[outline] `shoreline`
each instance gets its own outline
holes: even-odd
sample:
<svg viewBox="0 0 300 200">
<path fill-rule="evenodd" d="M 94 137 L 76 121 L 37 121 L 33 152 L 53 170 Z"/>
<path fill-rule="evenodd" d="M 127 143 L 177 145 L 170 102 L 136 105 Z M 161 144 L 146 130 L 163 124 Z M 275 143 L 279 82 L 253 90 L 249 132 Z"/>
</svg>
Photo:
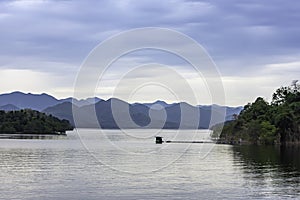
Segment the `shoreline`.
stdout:
<svg viewBox="0 0 300 200">
<path fill-rule="evenodd" d="M 215 144 L 220 144 L 236 146 L 300 146 L 300 141 L 292 142 L 279 143 L 269 144 L 268 145 L 264 144 L 255 144 L 248 141 L 230 141 L 218 140 L 214 140 Z"/>
<path fill-rule="evenodd" d="M 66 136 L 67 135 L 66 132 L 49 133 L 33 133 L 21 132 L 18 132 L 14 133 L 0 133 L 0 138 L 1 136 L 12 135 L 16 135 L 14 136 L 19 135 L 29 135 L 27 136 L 34 135 L 36 136 L 41 135 L 50 135 L 48 136 L 52 135 L 55 136 L 60 135 L 64 136 L 64 135 Z"/>
</svg>

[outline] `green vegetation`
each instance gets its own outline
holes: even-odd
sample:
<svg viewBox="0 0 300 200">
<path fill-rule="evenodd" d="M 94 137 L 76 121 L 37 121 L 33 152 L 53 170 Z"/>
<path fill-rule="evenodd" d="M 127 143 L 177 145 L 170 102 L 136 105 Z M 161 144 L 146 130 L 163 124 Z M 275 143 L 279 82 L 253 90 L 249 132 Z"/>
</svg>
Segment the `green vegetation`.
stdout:
<svg viewBox="0 0 300 200">
<path fill-rule="evenodd" d="M 59 134 L 64 133 L 68 130 L 72 130 L 73 128 L 67 120 L 61 120 L 57 118 L 50 115 L 49 116 L 43 113 L 34 110 L 26 109 L 27 110 L 13 111 L 6 112 L 4 111 L 0 111 L 0 134 L 6 133 L 4 134 L 21 133 L 46 134 Z"/>
<path fill-rule="evenodd" d="M 225 123 L 220 135 L 219 142 L 222 143 L 229 143 L 234 144 L 238 143 L 257 144 L 271 145 L 274 144 L 300 144 L 300 86 L 296 84 L 295 80 L 293 85 L 288 87 L 282 87 L 276 90 L 273 96 L 271 104 L 267 102 L 259 96 L 254 103 L 248 104 L 246 105 L 241 113 L 235 120 Z M 213 128 L 215 134 L 221 129 L 218 125 Z"/>
</svg>

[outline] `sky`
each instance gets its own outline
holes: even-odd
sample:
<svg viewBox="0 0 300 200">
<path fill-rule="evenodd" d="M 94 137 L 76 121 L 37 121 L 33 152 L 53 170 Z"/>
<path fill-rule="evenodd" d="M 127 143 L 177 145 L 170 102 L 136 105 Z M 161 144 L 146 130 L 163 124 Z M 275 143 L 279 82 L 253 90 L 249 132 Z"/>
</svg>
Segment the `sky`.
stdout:
<svg viewBox="0 0 300 200">
<path fill-rule="evenodd" d="M 17 91 L 36 93 L 47 93 L 58 98 L 73 96 L 77 78 L 84 62 L 88 57 L 93 49 L 103 42 L 117 34 L 134 29 L 148 27 L 157 27 L 170 29 L 186 35 L 201 45 L 212 59 L 216 66 L 224 89 L 225 101 L 212 101 L 211 96 L 212 91 L 206 85 L 205 78 L 194 72 L 192 67 L 180 58 L 165 52 L 154 50 L 143 50 L 122 56 L 110 66 L 105 75 L 100 78 L 94 94 L 103 99 L 107 99 L 113 96 L 132 102 L 150 102 L 159 99 L 169 102 L 190 101 L 188 98 L 184 98 L 185 92 L 193 92 L 197 100 L 197 104 L 207 104 L 216 103 L 234 106 L 244 105 L 255 100 L 259 96 L 264 97 L 267 101 L 271 100 L 272 93 L 280 86 L 290 85 L 292 81 L 300 79 L 300 25 L 300 2 L 292 0 L 272 0 L 268 1 L 254 0 L 204 0 L 200 1 L 186 0 L 153 0 L 149 1 L 141 0 L 132 1 L 126 0 L 117 1 L 79 0 L 20 1 L 2 0 L 0 4 L 0 93 L 7 93 Z M 173 76 L 166 72 L 163 65 L 176 70 L 177 76 Z M 137 70 L 128 75 L 128 68 L 137 66 L 143 66 L 143 70 Z M 178 75 L 186 81 L 192 90 L 186 90 L 187 84 L 176 81 Z M 177 95 L 170 87 L 175 87 L 183 94 Z M 161 80 L 166 81 L 167 85 L 156 84 Z"/>
</svg>

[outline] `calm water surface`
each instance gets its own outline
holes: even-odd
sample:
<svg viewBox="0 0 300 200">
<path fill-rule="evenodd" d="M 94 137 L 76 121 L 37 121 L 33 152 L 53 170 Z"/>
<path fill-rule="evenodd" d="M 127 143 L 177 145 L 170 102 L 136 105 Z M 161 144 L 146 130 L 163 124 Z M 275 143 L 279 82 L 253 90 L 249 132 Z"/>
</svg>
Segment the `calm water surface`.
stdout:
<svg viewBox="0 0 300 200">
<path fill-rule="evenodd" d="M 57 137 L 10 139 L 0 139 L 0 199 L 102 199 L 254 199 L 300 199 L 300 147 L 294 147 L 285 148 L 273 147 L 236 146 L 207 144 L 163 144 L 159 145 L 154 143 L 154 134 L 162 135 L 166 140 L 208 140 L 208 131 L 200 131 L 196 133 L 190 131 L 182 131 L 179 135 L 176 131 L 168 130 L 161 132 L 150 133 L 146 130 L 128 130 L 124 132 L 117 130 L 108 130 L 100 134 L 98 130 L 80 129 L 79 133 L 75 131 L 68 132 L 68 137 Z"/>
</svg>

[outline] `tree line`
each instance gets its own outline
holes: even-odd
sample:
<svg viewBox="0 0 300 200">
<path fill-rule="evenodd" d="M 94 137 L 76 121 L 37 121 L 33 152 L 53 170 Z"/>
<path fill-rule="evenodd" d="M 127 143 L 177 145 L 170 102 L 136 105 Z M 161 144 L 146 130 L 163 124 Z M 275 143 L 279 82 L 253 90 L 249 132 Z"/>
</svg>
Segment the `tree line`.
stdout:
<svg viewBox="0 0 300 200">
<path fill-rule="evenodd" d="M 220 133 L 219 140 L 220 143 L 229 143 L 234 144 L 239 143 L 272 145 L 273 144 L 300 144 L 300 87 L 295 80 L 291 86 L 283 87 L 279 87 L 273 95 L 271 103 L 266 102 L 262 97 L 258 97 L 255 102 L 247 104 L 238 116 L 233 120 L 225 123 L 223 129 L 220 130 L 222 126 L 218 125 L 213 127 L 214 133 L 215 136 Z"/>
<path fill-rule="evenodd" d="M 4 133 L 8 134 L 15 133 L 23 133 L 44 134 L 59 134 L 64 133 L 68 130 L 73 130 L 72 126 L 68 120 L 61 120 L 51 115 L 47 115 L 44 113 L 29 109 L 25 109 L 17 111 L 10 111 L 6 112 L 0 109 L 0 133 Z"/>
</svg>

